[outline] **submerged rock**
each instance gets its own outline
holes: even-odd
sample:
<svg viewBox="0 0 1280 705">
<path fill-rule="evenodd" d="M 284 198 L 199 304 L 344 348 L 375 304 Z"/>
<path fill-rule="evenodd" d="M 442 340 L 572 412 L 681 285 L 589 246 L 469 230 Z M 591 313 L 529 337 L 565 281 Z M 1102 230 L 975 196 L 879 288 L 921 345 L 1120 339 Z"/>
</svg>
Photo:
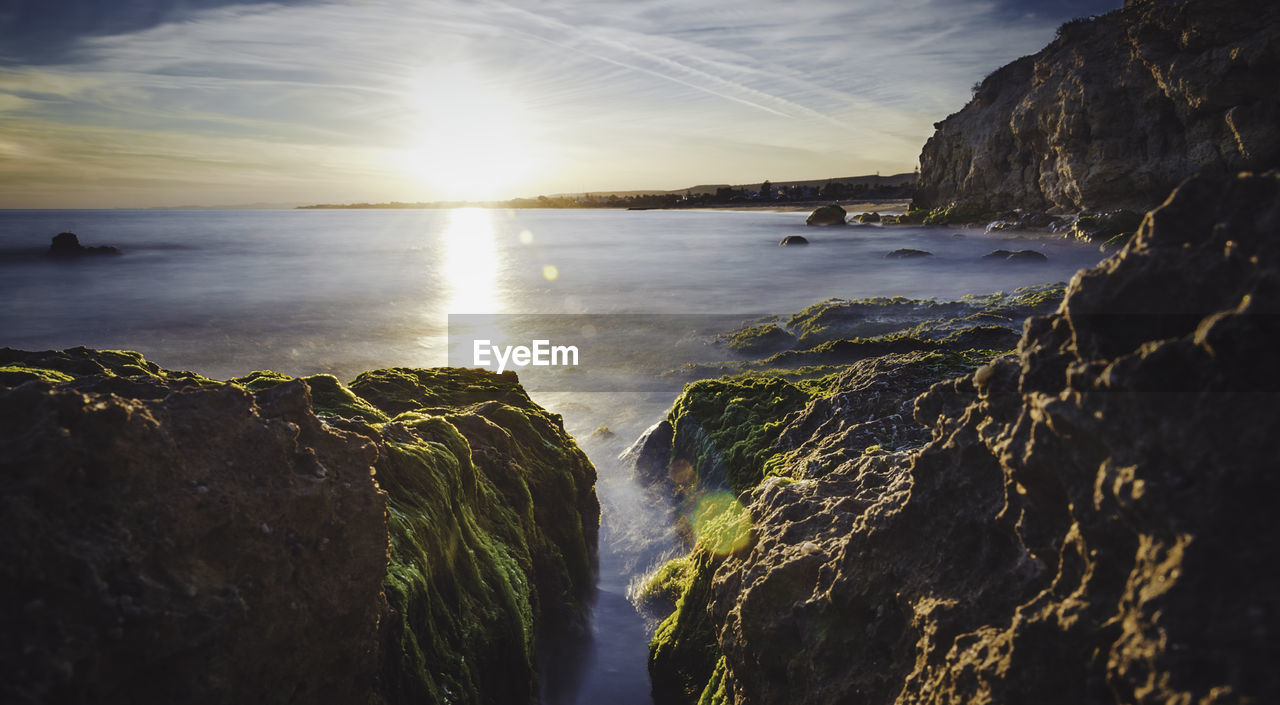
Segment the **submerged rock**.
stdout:
<svg viewBox="0 0 1280 705">
<path fill-rule="evenodd" d="M 938 124 L 920 156 L 920 179 L 913 207 L 936 208 L 954 201 L 982 203 L 1000 209 L 1080 211 L 1086 209 L 1131 208 L 1142 211 L 1157 205 L 1180 181 L 1198 172 L 1223 175 L 1246 169 L 1271 168 L 1280 163 L 1280 93 L 1272 89 L 1280 57 L 1280 4 L 1250 0 L 1130 0 L 1120 9 L 1095 18 L 1074 20 L 1059 29 L 1057 38 L 1043 50 L 1003 66 L 977 85 L 971 102 Z"/>
<path fill-rule="evenodd" d="M 1012 251 L 1001 249 L 997 249 L 982 257 L 983 260 L 994 260 L 1014 262 L 1044 262 L 1048 260 L 1047 256 L 1040 252 L 1033 250 L 1022 250 Z"/>
<path fill-rule="evenodd" d="M 889 252 L 884 257 L 888 259 L 908 259 L 928 257 L 934 256 L 931 252 L 909 248 L 903 248 Z"/>
<path fill-rule="evenodd" d="M 1047 256 L 1040 252 L 1033 250 L 1018 250 L 1008 254 L 1007 261 L 1016 262 L 1044 262 L 1048 260 Z"/>
<path fill-rule="evenodd" d="M 779 243 L 780 246 L 797 246 L 808 245 L 809 241 L 804 237 L 796 235 L 791 235 L 783 238 Z"/>
<path fill-rule="evenodd" d="M 881 220 L 881 216 L 875 212 L 869 212 L 860 214 L 855 218 L 858 223 L 879 223 Z"/>
<path fill-rule="evenodd" d="M 1272 363 L 1280 304 L 1280 173 L 1226 179 L 1192 178 L 1149 217 L 1125 251 L 1076 276 L 1056 314 L 1029 319 L 1015 358 L 996 358 L 975 372 L 937 383 L 914 401 L 915 431 L 872 398 L 836 393 L 761 420 L 784 440 L 769 441 L 766 480 L 737 493 L 752 518 L 749 542 L 721 554 L 707 553 L 708 568 L 692 571 L 668 635 L 711 635 L 699 653 L 718 657 L 709 669 L 705 657 L 657 664 L 682 700 L 716 703 L 948 702 L 1045 703 L 1266 702 L 1280 689 L 1273 648 L 1280 630 L 1280 572 L 1275 570 L 1280 533 L 1269 505 L 1280 490 L 1272 459 L 1280 456 L 1280 375 Z M 751 470 L 711 432 L 685 450 L 721 459 L 725 478 Z M 736 392 L 698 408 L 698 419 L 746 419 L 733 406 L 751 398 Z M 928 440 L 920 448 L 865 443 L 896 434 Z M 868 436 L 854 430 L 875 416 L 888 422 Z M 686 604 L 706 597 L 705 610 Z"/>
<path fill-rule="evenodd" d="M 53 237 L 46 255 L 57 258 L 74 258 L 89 255 L 119 255 L 123 253 L 115 246 L 106 246 L 86 247 L 80 244 L 76 233 L 64 232 Z"/>
<path fill-rule="evenodd" d="M 594 470 L 555 416 L 532 404 L 514 377 L 475 370 L 382 370 L 363 374 L 350 388 L 323 374 L 300 380 L 260 371 L 228 383 L 161 369 L 135 353 L 81 349 L 40 353 L 0 349 L 0 626 L 7 637 L 0 647 L 0 700 L 7 702 L 464 702 L 528 702 L 537 697 L 537 650 L 555 636 L 582 632 L 593 579 L 599 506 L 594 493 Z"/>
<path fill-rule="evenodd" d="M 840 225 L 846 224 L 847 213 L 844 208 L 834 204 L 819 207 L 814 210 L 806 220 L 806 225 L 813 226 Z"/>
</svg>

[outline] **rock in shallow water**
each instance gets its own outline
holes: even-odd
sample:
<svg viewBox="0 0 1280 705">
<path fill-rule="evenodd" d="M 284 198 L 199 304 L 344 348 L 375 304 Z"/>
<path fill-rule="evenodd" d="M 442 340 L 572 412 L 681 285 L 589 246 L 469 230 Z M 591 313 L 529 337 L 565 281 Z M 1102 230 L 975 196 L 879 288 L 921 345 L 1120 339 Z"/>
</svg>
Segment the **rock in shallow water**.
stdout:
<svg viewBox="0 0 1280 705">
<path fill-rule="evenodd" d="M 809 241 L 804 237 L 796 235 L 785 236 L 779 243 L 779 246 L 799 246 L 808 245 Z"/>
<path fill-rule="evenodd" d="M 888 259 L 911 259 L 929 257 L 933 256 L 932 252 L 909 248 L 903 248 L 889 252 L 884 257 Z"/>
<path fill-rule="evenodd" d="M 119 255 L 123 253 L 115 246 L 106 246 L 86 247 L 81 245 L 76 234 L 68 232 L 63 232 L 53 237 L 50 246 L 47 251 L 47 256 L 58 258 L 76 258 L 88 255 Z"/>
<path fill-rule="evenodd" d="M 993 260 L 1013 262 L 1044 262 L 1048 260 L 1047 256 L 1040 252 L 1033 250 L 1022 250 L 1012 251 L 1001 249 L 993 251 L 982 257 L 983 260 Z"/>
<path fill-rule="evenodd" d="M 814 210 L 806 220 L 806 225 L 815 226 L 838 225 L 842 225 L 846 224 L 847 213 L 844 208 L 834 204 L 822 206 Z"/>
</svg>

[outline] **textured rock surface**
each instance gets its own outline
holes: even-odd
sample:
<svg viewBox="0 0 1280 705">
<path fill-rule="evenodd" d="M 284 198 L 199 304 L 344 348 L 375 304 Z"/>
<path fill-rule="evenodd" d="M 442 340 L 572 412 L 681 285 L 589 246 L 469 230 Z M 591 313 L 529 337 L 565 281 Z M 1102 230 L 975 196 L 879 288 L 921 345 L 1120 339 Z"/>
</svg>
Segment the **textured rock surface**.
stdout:
<svg viewBox="0 0 1280 705">
<path fill-rule="evenodd" d="M 954 201 L 995 209 L 1047 209 L 1152 208 L 1183 179 L 1200 170 L 1218 174 L 1280 166 L 1280 94 L 1272 88 L 1280 69 L 1280 4 L 1250 0 L 1129 0 L 1123 9 L 1094 20 L 1068 23 L 1046 49 L 1000 68 L 979 85 L 970 104 L 940 123 L 921 154 L 921 177 L 913 208 L 941 208 Z"/>
<path fill-rule="evenodd" d="M 700 692 L 705 702 L 768 703 L 1262 703 L 1280 695 L 1280 568 L 1280 531 L 1270 506 L 1280 489 L 1274 458 L 1280 457 L 1280 374 L 1272 363 L 1280 335 L 1280 175 L 1191 180 L 1150 216 L 1122 253 L 1075 277 L 1057 314 L 1028 320 L 1017 358 L 999 360 L 973 374 L 937 384 L 915 402 L 915 418 L 932 432 L 929 443 L 917 452 L 859 453 L 817 475 L 793 462 L 796 480 L 767 479 L 746 496 L 754 524 L 752 546 L 723 558 L 705 588 L 719 661 Z M 804 430 L 792 423 L 800 447 L 849 446 L 823 425 Z"/>
<path fill-rule="evenodd" d="M 593 576 L 598 515 L 593 469 L 556 418 L 532 403 L 513 376 L 466 370 L 380 370 L 363 374 L 349 389 L 324 374 L 300 380 L 262 371 L 225 383 L 161 369 L 135 353 L 80 349 L 53 353 L 0 350 L 0 622 L 7 638 L 0 650 L 0 700 L 7 702 L 415 702 L 500 703 L 531 701 L 537 694 L 536 648 L 541 638 L 581 629 Z"/>
</svg>

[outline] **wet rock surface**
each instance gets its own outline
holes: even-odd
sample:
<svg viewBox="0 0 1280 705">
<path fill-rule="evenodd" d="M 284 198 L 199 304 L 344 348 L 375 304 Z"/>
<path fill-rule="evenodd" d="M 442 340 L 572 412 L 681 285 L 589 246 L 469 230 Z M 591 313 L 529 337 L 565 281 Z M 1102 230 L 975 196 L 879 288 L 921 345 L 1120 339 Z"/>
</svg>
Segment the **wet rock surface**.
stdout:
<svg viewBox="0 0 1280 705">
<path fill-rule="evenodd" d="M 79 349 L 56 352 L 0 351 L 0 626 L 7 636 L 0 650 L 0 700 L 17 703 L 258 702 L 524 702 L 536 698 L 538 646 L 581 635 L 593 580 L 599 506 L 594 493 L 594 470 L 555 416 L 532 404 L 514 376 L 466 370 L 380 370 L 364 374 L 348 388 L 325 374 L 299 379 L 262 371 L 226 383 L 159 368 L 136 353 Z"/>
<path fill-rule="evenodd" d="M 921 154 L 921 177 L 913 208 L 938 209 L 955 202 L 1000 209 L 1065 210 L 1129 208 L 1144 211 L 1159 203 L 1181 180 L 1197 172 L 1222 175 L 1243 169 L 1274 168 L 1280 161 L 1280 94 L 1269 88 L 1280 71 L 1280 5 L 1242 0 L 1176 0 L 1168 2 L 1129 0 L 1124 8 L 1095 19 L 1068 22 L 1048 48 L 999 69 L 977 86 L 972 102 L 940 123 Z"/>
<path fill-rule="evenodd" d="M 689 569 L 682 600 L 703 601 L 704 610 L 678 605 L 685 643 L 704 645 L 674 652 L 664 643 L 656 670 L 669 700 L 717 703 L 1168 703 L 1264 703 L 1280 692 L 1280 673 L 1273 668 L 1280 621 L 1279 529 L 1268 508 L 1280 485 L 1272 460 L 1280 455 L 1280 374 L 1270 362 L 1280 337 L 1280 175 L 1272 174 L 1225 179 L 1193 178 L 1152 214 L 1122 253 L 1075 277 L 1057 313 L 1028 320 L 1016 357 L 996 359 L 976 372 L 937 383 L 914 401 L 915 433 L 929 436 L 922 447 L 864 447 L 891 429 L 861 434 L 862 419 L 888 419 L 900 393 L 848 397 L 845 407 L 829 396 L 781 420 L 786 447 L 761 483 L 741 494 L 752 519 L 750 543 Z"/>
</svg>

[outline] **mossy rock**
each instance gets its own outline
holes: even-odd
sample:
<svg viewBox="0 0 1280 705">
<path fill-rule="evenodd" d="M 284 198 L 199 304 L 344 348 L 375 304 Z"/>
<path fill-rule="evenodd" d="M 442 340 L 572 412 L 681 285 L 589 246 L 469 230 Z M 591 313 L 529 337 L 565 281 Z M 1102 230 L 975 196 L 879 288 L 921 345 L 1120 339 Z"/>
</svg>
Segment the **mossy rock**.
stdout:
<svg viewBox="0 0 1280 705">
<path fill-rule="evenodd" d="M 213 380 L 189 371 L 163 369 L 137 352 L 120 350 L 96 350 L 83 347 L 78 347 L 57 351 L 25 351 L 8 348 L 0 348 L 0 366 L 14 368 L 9 375 L 0 379 L 0 383 L 13 384 L 37 377 L 53 382 L 69 381 L 64 376 L 74 379 L 94 375 L 111 378 L 144 378 L 152 380 L 171 382 L 189 382 L 195 384 L 218 384 Z"/>
<path fill-rule="evenodd" d="M 716 627 L 706 607 L 709 603 L 712 577 L 721 560 L 704 551 L 695 551 L 684 576 L 684 584 L 674 612 L 657 627 L 650 645 L 649 670 L 654 701 L 661 703 L 695 703 L 707 687 L 722 656 L 716 638 Z"/>
<path fill-rule="evenodd" d="M 686 454 L 700 489 L 724 488 L 737 495 L 755 486 L 762 478 L 766 461 L 778 451 L 772 447 L 787 415 L 798 410 L 823 391 L 819 388 L 799 385 L 774 377 L 703 380 L 687 386 L 668 414 L 668 421 L 673 429 L 673 446 L 679 455 Z"/>
<path fill-rule="evenodd" d="M 339 417 L 351 419 L 361 419 L 370 423 L 388 422 L 389 416 L 356 395 L 331 375 L 320 374 L 301 378 L 308 386 L 311 393 L 313 408 L 318 415 Z M 231 379 L 230 382 L 251 391 L 255 392 L 274 387 L 293 380 L 294 378 L 274 371 L 260 370 L 244 376 Z"/>
<path fill-rule="evenodd" d="M 997 213 L 984 205 L 969 203 L 953 203 L 946 206 L 933 209 L 928 215 L 923 218 L 923 223 L 927 225 L 942 225 L 988 223 L 996 218 Z"/>
<path fill-rule="evenodd" d="M 391 611 L 383 617 L 377 694 L 384 702 L 487 703 L 530 702 L 538 698 L 537 651 L 539 633 L 584 636 L 595 575 L 599 506 L 594 490 L 595 470 L 556 416 L 531 401 L 513 374 L 500 375 L 482 370 L 394 368 L 363 373 L 349 388 L 330 375 L 304 376 L 313 411 L 332 427 L 366 437 L 377 450 L 373 476 L 385 494 L 390 548 L 383 589 Z M 0 384 L 11 386 L 35 379 L 62 384 L 93 383 L 96 388 L 165 395 L 176 383 L 222 386 L 260 394 L 295 380 L 291 376 L 262 370 L 221 383 L 191 373 L 164 370 L 135 352 L 79 349 L 34 353 L 0 348 Z"/>
<path fill-rule="evenodd" d="M 789 347 L 795 343 L 795 336 L 780 326 L 774 323 L 751 326 L 735 331 L 727 336 L 727 344 L 729 348 L 737 352 L 750 355 L 775 352 Z"/>
</svg>

